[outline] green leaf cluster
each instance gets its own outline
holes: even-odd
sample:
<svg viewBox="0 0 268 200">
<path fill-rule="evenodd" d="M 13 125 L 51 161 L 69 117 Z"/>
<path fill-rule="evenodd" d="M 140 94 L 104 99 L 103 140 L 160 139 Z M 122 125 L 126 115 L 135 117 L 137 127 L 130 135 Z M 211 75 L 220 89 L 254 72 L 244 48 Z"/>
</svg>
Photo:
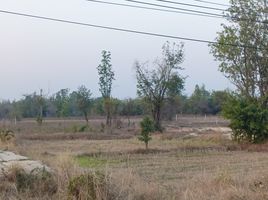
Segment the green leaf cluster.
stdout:
<svg viewBox="0 0 268 200">
<path fill-rule="evenodd" d="M 230 126 L 233 131 L 233 138 L 238 141 L 245 141 L 245 140 L 249 142 L 256 143 L 262 142 L 268 138 L 268 108 L 262 104 L 263 102 L 255 100 L 251 100 L 241 97 L 237 95 L 232 95 L 224 106 L 223 109 L 223 114 L 226 118 L 230 120 Z"/>
</svg>

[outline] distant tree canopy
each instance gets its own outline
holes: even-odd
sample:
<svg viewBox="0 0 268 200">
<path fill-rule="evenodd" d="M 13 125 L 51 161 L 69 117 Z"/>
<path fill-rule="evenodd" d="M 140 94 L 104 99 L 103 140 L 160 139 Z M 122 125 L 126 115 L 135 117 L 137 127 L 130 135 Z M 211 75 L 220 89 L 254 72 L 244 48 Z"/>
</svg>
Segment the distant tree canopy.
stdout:
<svg viewBox="0 0 268 200">
<path fill-rule="evenodd" d="M 217 43 L 211 45 L 211 51 L 215 57 L 220 63 L 219 68 L 222 73 L 236 86 L 238 94 L 233 94 L 224 110 L 224 112 L 226 117 L 231 120 L 231 126 L 233 129 L 235 134 L 235 138 L 246 138 L 246 140 L 253 142 L 258 142 L 268 138 L 268 125 L 267 107 L 268 105 L 268 18 L 266 0 L 231 0 L 231 7 L 228 9 L 229 13 L 229 21 L 228 25 L 222 25 L 223 31 L 219 33 L 218 32 Z M 235 109 L 231 109 L 228 104 L 232 106 Z M 225 45 L 227 44 L 234 44 L 232 45 Z"/>
<path fill-rule="evenodd" d="M 205 86 L 198 86 L 199 90 L 203 88 L 208 96 L 200 98 L 194 97 L 195 101 L 192 100 L 192 96 L 196 96 L 196 91 L 188 97 L 183 95 L 177 95 L 173 98 L 166 98 L 162 110 L 162 119 L 171 120 L 177 113 L 188 114 L 201 114 L 199 115 L 208 114 L 217 114 L 222 111 L 222 107 L 229 93 L 228 91 L 214 91 L 210 92 L 205 89 Z M 69 89 L 62 89 L 48 97 L 43 96 L 44 100 L 43 109 L 43 117 L 84 117 L 84 113 L 79 106 L 77 99 L 77 91 L 69 92 Z M 36 92 L 28 95 L 24 95 L 22 99 L 12 102 L 7 100 L 0 102 L 0 119 L 6 119 L 35 118 L 39 115 L 39 107 L 36 101 L 37 96 Z M 115 99 L 116 106 L 111 110 L 116 115 L 129 117 L 132 116 L 139 116 L 151 114 L 151 110 L 147 108 L 149 103 L 142 98 L 128 99 Z M 87 115 L 103 116 L 107 115 L 103 106 L 104 99 L 102 97 L 94 98 L 86 95 L 90 100 Z M 204 105 L 209 106 L 208 108 L 204 109 Z M 193 107 L 197 107 L 194 110 Z"/>
</svg>

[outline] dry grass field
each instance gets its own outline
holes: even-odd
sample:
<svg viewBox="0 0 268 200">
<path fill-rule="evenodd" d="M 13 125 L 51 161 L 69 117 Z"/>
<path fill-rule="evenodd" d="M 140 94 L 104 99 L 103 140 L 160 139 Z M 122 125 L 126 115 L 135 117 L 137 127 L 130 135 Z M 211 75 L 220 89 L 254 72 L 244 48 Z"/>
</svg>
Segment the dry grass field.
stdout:
<svg viewBox="0 0 268 200">
<path fill-rule="evenodd" d="M 57 186 L 57 192 L 49 196 L 44 195 L 32 196 L 26 193 L 19 194 L 13 190 L 2 198 L 16 199 L 108 199 L 151 200 L 155 199 L 210 200 L 237 200 L 268 199 L 268 144 L 258 145 L 238 144 L 230 140 L 229 131 L 226 127 L 228 123 L 220 118 L 212 117 L 180 117 L 178 121 L 164 122 L 166 128 L 163 133 L 155 133 L 147 151 L 143 150 L 145 145 L 136 138 L 139 133 L 138 119 L 133 120 L 129 128 L 126 121 L 121 121 L 119 126 L 111 131 L 103 130 L 101 123 L 102 119 L 91 120 L 89 128 L 79 132 L 79 128 L 85 124 L 80 120 L 46 120 L 42 127 L 38 127 L 34 120 L 20 121 L 16 125 L 5 121 L 2 125 L 15 131 L 16 137 L 13 144 L 2 144 L 2 147 L 43 162 L 52 168 Z M 73 178 L 89 173 L 94 175 L 92 179 L 93 185 L 86 182 L 77 186 L 80 192 L 78 196 L 70 192 L 70 182 L 74 183 Z M 94 194 L 90 196 L 87 186 L 94 190 Z"/>
</svg>

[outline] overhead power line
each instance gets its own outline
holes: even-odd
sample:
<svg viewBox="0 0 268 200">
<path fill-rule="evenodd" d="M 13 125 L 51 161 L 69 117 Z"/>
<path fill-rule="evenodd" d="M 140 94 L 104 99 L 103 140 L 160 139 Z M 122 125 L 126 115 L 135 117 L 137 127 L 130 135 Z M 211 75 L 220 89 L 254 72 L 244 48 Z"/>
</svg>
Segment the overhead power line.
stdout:
<svg viewBox="0 0 268 200">
<path fill-rule="evenodd" d="M 229 16 L 226 15 L 213 13 L 200 11 L 197 10 L 187 9 L 177 7 L 167 6 L 159 4 L 149 3 L 141 1 L 133 0 L 124 0 L 126 1 L 139 4 L 148 5 L 153 6 L 166 8 L 178 10 L 190 12 L 201 14 L 208 15 L 210 15 L 214 17 L 218 17 L 223 18 L 230 19 L 238 21 L 246 21 L 255 22 L 259 23 L 268 24 L 268 22 L 267 21 L 263 21 L 247 18 L 241 18 L 237 17 Z"/>
<path fill-rule="evenodd" d="M 215 18 L 215 16 L 208 15 L 195 13 L 191 12 L 186 12 L 175 10 L 165 9 L 149 7 L 133 5 L 120 3 L 109 2 L 100 0 L 87 0 L 85 1 L 91 2 L 105 4 L 120 6 L 126 7 L 137 8 L 149 10 L 159 11 L 163 12 L 167 12 L 181 14 L 192 15 L 196 16 L 209 17 Z M 220 18 L 222 17 L 217 17 Z"/>
<path fill-rule="evenodd" d="M 126 1 L 134 3 L 136 3 L 140 4 L 153 6 L 166 8 L 171 9 L 179 10 L 183 11 L 196 13 L 200 14 L 209 15 L 217 17 L 224 17 L 224 15 L 220 14 L 213 13 L 201 11 L 193 10 L 191 9 L 181 8 L 170 6 L 163 5 L 151 3 L 139 1 L 133 0 L 124 0 Z"/>
<path fill-rule="evenodd" d="M 126 29 L 100 25 L 80 22 L 67 20 L 54 18 L 41 16 L 39 15 L 35 15 L 22 13 L 9 11 L 5 10 L 0 10 L 0 13 L 8 14 L 12 15 L 21 16 L 25 17 L 38 19 L 51 21 L 64 23 L 78 25 L 103 29 L 111 30 L 120 32 L 124 32 L 137 34 L 144 35 L 159 37 L 165 38 L 176 39 L 187 41 L 203 43 L 212 44 L 218 44 L 222 45 L 238 47 L 243 48 L 260 49 L 260 48 L 253 46 L 244 45 L 240 45 L 228 43 L 220 43 L 212 41 L 199 39 L 185 37 L 170 35 L 156 33 L 140 31 L 136 30 Z"/>
<path fill-rule="evenodd" d="M 213 7 L 198 5 L 186 3 L 177 2 L 173 1 L 165 0 L 154 0 L 157 1 L 167 3 L 173 4 L 186 6 L 198 8 L 207 9 L 211 10 L 222 11 L 222 12 L 227 11 L 226 9 L 222 9 Z"/>
<path fill-rule="evenodd" d="M 206 17 L 213 18 L 220 18 L 231 19 L 239 21 L 248 21 L 260 23 L 268 24 L 268 22 L 264 21 L 255 20 L 251 19 L 241 18 L 223 15 L 217 14 L 219 16 L 215 16 L 215 14 L 216 13 L 211 13 L 205 12 L 208 14 L 201 14 L 200 11 L 193 10 L 181 11 L 179 10 L 185 10 L 177 7 L 171 7 L 169 6 L 170 9 L 164 9 L 158 8 L 141 6 L 128 4 L 119 3 L 109 2 L 101 0 L 85 0 L 89 2 L 90 2 L 106 4 L 119 6 L 137 8 L 149 10 L 159 11 L 173 13 L 190 15 Z M 143 4 L 147 5 L 149 3 L 137 1 L 131 0 L 123 0 L 126 1 L 138 4 Z M 162 7 L 166 8 L 168 7 L 163 5 L 157 4 L 153 4 L 153 6 Z M 171 9 L 175 9 L 173 10 L 169 10 Z M 155 0 L 158 1 L 160 0 Z"/>
<path fill-rule="evenodd" d="M 209 1 L 201 0 L 192 0 L 194 1 L 208 4 L 222 6 L 226 7 L 230 7 L 230 5 L 218 3 L 213 2 Z"/>
</svg>

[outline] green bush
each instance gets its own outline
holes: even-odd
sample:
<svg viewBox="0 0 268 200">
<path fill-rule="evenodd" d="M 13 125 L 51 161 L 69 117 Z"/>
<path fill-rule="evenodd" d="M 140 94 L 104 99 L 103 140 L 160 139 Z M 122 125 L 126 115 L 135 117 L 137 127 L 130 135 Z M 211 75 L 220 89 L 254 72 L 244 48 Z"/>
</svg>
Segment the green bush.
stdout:
<svg viewBox="0 0 268 200">
<path fill-rule="evenodd" d="M 251 99 L 244 98 L 236 95 L 232 95 L 225 104 L 223 108 L 223 114 L 226 118 L 230 120 L 230 126 L 233 131 L 233 138 L 238 141 L 245 141 L 245 140 L 249 142 L 256 143 L 262 142 L 268 138 L 268 108 L 261 100 Z"/>
<path fill-rule="evenodd" d="M 147 117 L 144 117 L 142 121 L 140 123 L 141 129 L 141 133 L 139 137 L 138 138 L 139 140 L 144 142 L 146 147 L 146 151 L 148 148 L 148 142 L 152 139 L 150 135 L 150 133 L 154 131 L 154 123 L 150 118 L 146 116 Z"/>
</svg>

